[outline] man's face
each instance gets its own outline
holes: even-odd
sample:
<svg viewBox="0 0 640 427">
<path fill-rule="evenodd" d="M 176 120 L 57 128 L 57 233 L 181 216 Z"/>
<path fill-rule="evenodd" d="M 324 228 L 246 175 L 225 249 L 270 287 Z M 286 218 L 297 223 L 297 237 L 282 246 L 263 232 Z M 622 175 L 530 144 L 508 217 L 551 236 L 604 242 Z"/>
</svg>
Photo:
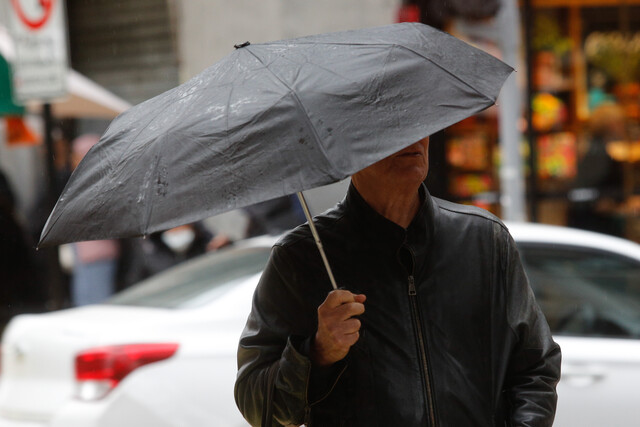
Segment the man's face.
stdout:
<svg viewBox="0 0 640 427">
<path fill-rule="evenodd" d="M 380 188 L 389 186 L 389 183 L 393 183 L 392 187 L 397 187 L 401 189 L 416 187 L 427 177 L 429 163 L 428 158 L 429 136 L 410 146 L 354 174 L 352 178 L 358 188 L 358 182 L 381 186 Z"/>
</svg>

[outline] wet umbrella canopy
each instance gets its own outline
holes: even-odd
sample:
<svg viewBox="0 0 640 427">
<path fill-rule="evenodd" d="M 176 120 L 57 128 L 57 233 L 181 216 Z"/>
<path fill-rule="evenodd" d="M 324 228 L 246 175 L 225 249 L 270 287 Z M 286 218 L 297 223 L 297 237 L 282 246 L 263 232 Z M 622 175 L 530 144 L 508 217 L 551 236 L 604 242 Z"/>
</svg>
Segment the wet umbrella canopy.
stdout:
<svg viewBox="0 0 640 427">
<path fill-rule="evenodd" d="M 447 34 L 419 23 L 404 23 L 361 30 L 333 33 L 268 43 L 239 46 L 232 53 L 186 83 L 134 107 L 119 115 L 77 168 L 54 209 L 42 234 L 40 245 L 86 240 L 146 235 L 254 203 L 338 181 L 419 140 L 492 105 L 511 68 L 495 58 Z"/>
</svg>

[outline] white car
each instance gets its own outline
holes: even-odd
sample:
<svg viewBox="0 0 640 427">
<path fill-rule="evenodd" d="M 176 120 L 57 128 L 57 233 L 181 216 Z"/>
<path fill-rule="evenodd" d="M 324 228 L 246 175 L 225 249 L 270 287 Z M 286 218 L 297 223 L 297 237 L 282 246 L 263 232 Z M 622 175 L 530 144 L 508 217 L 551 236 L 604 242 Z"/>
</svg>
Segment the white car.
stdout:
<svg viewBox="0 0 640 427">
<path fill-rule="evenodd" d="M 152 427 L 247 426 L 233 400 L 237 343 L 250 308 L 253 291 L 269 255 L 274 238 L 259 238 L 238 244 L 231 249 L 207 255 L 176 267 L 123 292 L 104 304 L 44 314 L 18 316 L 7 326 L 2 343 L 2 370 L 0 374 L 0 427 Z M 559 402 L 555 426 L 590 427 L 637 425 L 639 419 L 640 373 L 640 246 L 620 239 L 577 230 L 532 224 L 507 224 L 518 245 L 533 287 L 563 352 L 563 377 L 558 388 Z"/>
<path fill-rule="evenodd" d="M 562 374 L 558 389 L 558 405 L 554 427 L 626 427 L 640 424 L 640 316 L 640 245 L 628 241 L 594 233 L 566 228 L 540 225 L 509 224 L 509 228 L 519 247 L 520 254 L 536 297 L 562 350 Z"/>
</svg>

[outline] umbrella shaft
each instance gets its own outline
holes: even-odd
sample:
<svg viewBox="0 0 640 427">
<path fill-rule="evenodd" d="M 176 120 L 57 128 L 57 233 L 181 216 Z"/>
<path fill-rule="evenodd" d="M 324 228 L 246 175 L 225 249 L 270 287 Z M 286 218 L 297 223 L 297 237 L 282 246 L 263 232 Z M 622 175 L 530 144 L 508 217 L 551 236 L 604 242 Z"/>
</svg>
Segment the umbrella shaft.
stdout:
<svg viewBox="0 0 640 427">
<path fill-rule="evenodd" d="M 297 192 L 297 195 L 306 217 L 313 236 L 323 261 L 325 267 L 334 290 L 338 288 L 330 266 L 328 260 L 324 251 L 322 243 L 314 223 L 306 201 L 302 192 Z"/>
</svg>

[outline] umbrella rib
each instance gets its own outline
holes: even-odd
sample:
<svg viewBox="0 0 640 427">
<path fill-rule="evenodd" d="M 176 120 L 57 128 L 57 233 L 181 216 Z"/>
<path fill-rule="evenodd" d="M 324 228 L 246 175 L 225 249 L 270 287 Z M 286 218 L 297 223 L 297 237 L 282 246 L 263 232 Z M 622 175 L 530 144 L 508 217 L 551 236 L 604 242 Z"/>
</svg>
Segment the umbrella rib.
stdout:
<svg viewBox="0 0 640 427">
<path fill-rule="evenodd" d="M 174 104 L 171 103 L 166 103 L 161 110 L 157 114 L 153 115 L 147 123 L 143 125 L 141 129 L 137 132 L 135 136 L 131 138 L 127 148 L 130 148 L 140 135 L 163 113 L 170 107 Z M 127 154 L 129 150 L 124 150 L 116 163 L 118 166 L 122 161 L 122 160 Z M 175 88 L 170 91 L 178 90 Z M 166 94 L 162 94 L 161 97 Z"/>
<path fill-rule="evenodd" d="M 418 56 L 419 56 L 428 61 L 455 79 L 462 83 L 469 88 L 480 95 L 485 98 L 493 104 L 495 104 L 496 100 L 489 96 L 481 92 L 473 86 L 467 82 L 440 65 L 431 59 L 410 48 L 401 45 L 397 45 L 397 46 L 413 53 Z"/>
<path fill-rule="evenodd" d="M 40 249 L 41 245 L 51 232 L 55 224 L 61 219 L 61 215 L 59 213 L 57 216 L 51 224 L 49 227 L 49 222 L 51 219 L 47 220 L 43 229 L 43 231 L 46 230 L 46 233 L 43 233 L 40 237 L 38 244 L 36 245 L 36 249 Z M 54 207 L 54 212 L 55 210 L 55 205 Z"/>
<path fill-rule="evenodd" d="M 430 62 L 454 78 L 463 83 L 471 89 L 486 98 L 494 104 L 495 104 L 496 100 L 489 96 L 481 92 L 472 85 L 467 82 L 440 65 L 431 59 L 412 49 L 408 47 L 400 45 L 403 48 L 421 57 Z M 414 26 L 411 26 L 412 30 L 417 33 L 421 36 L 425 36 Z"/>
<path fill-rule="evenodd" d="M 322 144 L 321 144 L 319 136 L 304 106 L 293 88 L 291 87 L 267 66 L 262 59 L 252 52 L 249 46 L 244 49 L 256 58 L 264 67 L 268 71 L 289 90 L 298 105 L 302 111 L 307 122 L 312 131 L 317 147 L 326 159 L 327 163 L 332 168 L 332 174 L 331 178 L 338 180 L 344 178 L 343 174 L 340 174 L 339 172 L 330 160 Z"/>
<path fill-rule="evenodd" d="M 322 44 L 331 45 L 358 46 L 370 46 L 391 47 L 389 48 L 397 47 L 402 48 L 428 61 L 443 71 L 462 83 L 494 104 L 496 100 L 489 96 L 481 92 L 467 82 L 440 65 L 436 62 L 413 49 L 396 43 L 356 43 L 326 42 L 322 42 Z M 299 42 L 296 44 L 317 44 L 319 43 L 307 42 Z M 265 43 L 262 45 L 277 45 L 277 43 Z"/>
<path fill-rule="evenodd" d="M 234 91 L 234 86 L 233 84 L 229 86 L 229 89 L 225 111 L 225 133 L 227 139 L 229 136 L 229 114 L 232 96 Z M 236 61 L 237 63 L 237 59 L 236 57 Z"/>
<path fill-rule="evenodd" d="M 143 221 L 143 229 L 142 233 L 145 237 L 149 230 L 150 221 L 154 208 L 154 200 L 155 200 L 152 196 L 155 188 L 153 185 L 153 178 L 154 177 L 150 176 L 149 186 L 146 190 L 146 197 L 148 197 L 148 201 L 145 205 L 146 207 L 145 212 L 140 212 L 145 217 Z M 156 172 L 160 163 L 160 158 L 156 157 L 155 161 L 155 165 L 152 169 Z"/>
</svg>

